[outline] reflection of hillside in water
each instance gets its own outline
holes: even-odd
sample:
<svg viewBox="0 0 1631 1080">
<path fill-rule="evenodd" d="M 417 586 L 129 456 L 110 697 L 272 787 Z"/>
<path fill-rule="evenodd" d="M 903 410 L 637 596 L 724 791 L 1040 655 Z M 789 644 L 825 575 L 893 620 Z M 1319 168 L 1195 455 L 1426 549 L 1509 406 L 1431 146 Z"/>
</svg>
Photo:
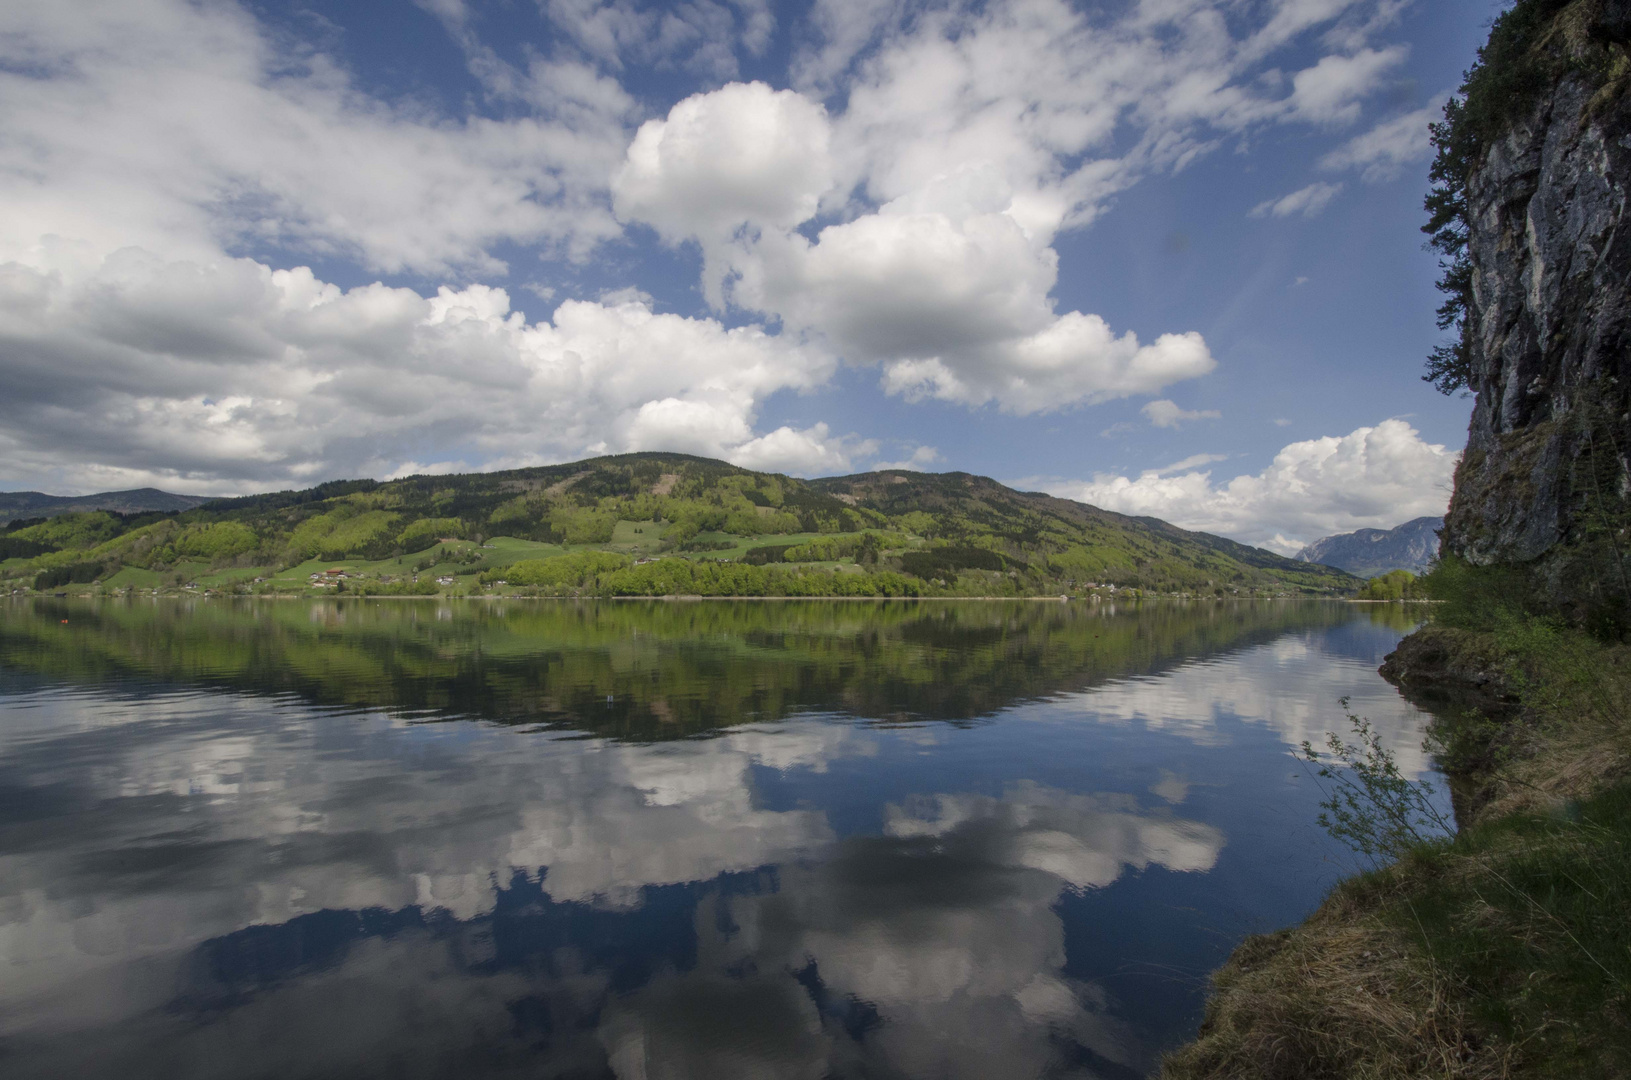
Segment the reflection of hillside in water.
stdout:
<svg viewBox="0 0 1631 1080">
<path fill-rule="evenodd" d="M 1214 872 L 1231 839 L 1197 808 L 1185 778 L 1163 774 L 1145 790 L 1103 791 L 1087 768 L 1106 729 L 1136 729 L 1162 744 L 1218 746 L 1258 730 L 1285 738 L 1318 721 L 1308 702 L 1355 693 L 1393 740 L 1420 739 L 1413 713 L 1371 674 L 1363 647 L 1310 624 L 1217 659 L 1175 661 L 1164 674 L 1090 683 L 1007 715 L 1012 724 L 957 730 L 928 724 L 894 728 L 800 715 L 777 723 L 743 723 L 712 738 L 637 744 L 613 738 L 559 738 L 482 724 L 407 725 L 381 711 L 337 718 L 283 696 L 39 690 L 8 698 L 9 725 L 0 733 L 0 1048 L 11 1076 L 1143 1076 L 1171 1019 L 1128 1016 L 1108 979 L 1070 965 L 1069 935 L 1116 935 L 1116 925 L 1066 926 L 1071 897 L 1142 875 Z M 959 748 L 986 731 L 1079 754 L 1087 787 L 1074 791 Z M 1023 631 L 1079 644 L 1091 656 L 1105 624 L 978 606 L 1015 619 L 979 624 L 989 649 Z M 799 629 L 794 644 L 837 638 L 863 674 L 908 631 L 879 629 L 870 652 L 839 634 Z M 1253 804 L 1265 796 L 1257 776 L 1188 776 Z M 867 827 L 810 793 L 826 789 L 867 808 Z M 117 634 L 91 635 L 88 666 L 107 663 Z M 886 792 L 855 778 L 879 760 L 895 786 Z M 832 686 L 790 683 L 784 702 L 811 700 Z M 1166 630 L 1121 628 L 1123 640 L 1148 640 L 1153 655 Z M 1013 685 L 1081 686 L 1057 671 Z M 592 669 L 619 672 L 634 686 L 641 670 L 621 660 Z M 1269 768 L 1284 773 L 1278 740 L 1267 740 Z M 196 681 L 227 682 L 211 658 Z M 805 794 L 785 799 L 767 774 Z"/>
<path fill-rule="evenodd" d="M 1005 603 L 659 602 L 575 603 L 257 602 L 108 602 L 85 604 L 39 600 L 0 606 L 0 661 L 11 668 L 78 683 L 139 679 L 300 696 L 313 703 L 387 709 L 424 718 L 480 717 L 506 723 L 566 727 L 645 742 L 808 711 L 836 711 L 869 718 L 963 720 L 985 716 L 1013 703 L 1165 669 L 1187 657 L 1260 643 L 1289 631 L 1332 628 L 1354 617 L 1351 608 L 1320 601 L 1113 604 Z M 1397 619 L 1396 608 L 1377 608 L 1375 617 Z"/>
</svg>

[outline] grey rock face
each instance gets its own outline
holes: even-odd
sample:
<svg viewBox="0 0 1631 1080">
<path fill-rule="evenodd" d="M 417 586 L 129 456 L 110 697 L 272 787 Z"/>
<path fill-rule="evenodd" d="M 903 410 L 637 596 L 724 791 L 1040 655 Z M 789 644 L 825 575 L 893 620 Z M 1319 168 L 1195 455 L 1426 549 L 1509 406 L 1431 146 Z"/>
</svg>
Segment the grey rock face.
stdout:
<svg viewBox="0 0 1631 1080">
<path fill-rule="evenodd" d="M 1368 529 L 1326 537 L 1309 544 L 1294 557 L 1298 560 L 1332 566 L 1362 577 L 1373 577 L 1399 568 L 1420 574 L 1437 557 L 1439 544 L 1438 530 L 1443 526 L 1443 518 L 1421 517 L 1388 530 Z"/>
<path fill-rule="evenodd" d="M 1622 0 L 1574 5 L 1544 47 L 1599 63 L 1598 75 L 1571 69 L 1488 152 L 1469 180 L 1469 249 L 1474 286 L 1473 417 L 1443 537 L 1444 549 L 1477 564 L 1528 564 L 1537 571 L 1545 591 L 1564 607 L 1590 606 L 1604 589 L 1622 589 L 1619 553 L 1631 461 L 1631 223 L 1626 220 L 1628 182 L 1631 178 L 1631 105 L 1624 70 L 1600 76 L 1605 34 L 1612 38 L 1627 6 Z M 1606 48 L 1621 70 L 1625 65 L 1623 34 Z"/>
</svg>

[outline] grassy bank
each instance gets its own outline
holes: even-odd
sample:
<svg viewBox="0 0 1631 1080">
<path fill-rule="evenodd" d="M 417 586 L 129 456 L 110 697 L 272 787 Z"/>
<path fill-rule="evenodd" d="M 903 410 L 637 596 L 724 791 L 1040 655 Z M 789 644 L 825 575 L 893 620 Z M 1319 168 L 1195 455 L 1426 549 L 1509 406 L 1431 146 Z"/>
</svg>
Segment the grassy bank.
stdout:
<svg viewBox="0 0 1631 1080">
<path fill-rule="evenodd" d="M 1521 591 L 1500 575 L 1451 562 L 1427 580 L 1437 598 L 1432 624 L 1405 641 L 1383 669 L 1409 694 L 1436 710 L 1431 748 L 1454 780 L 1460 828 L 1453 837 L 1396 846 L 1395 861 L 1341 883 L 1305 925 L 1245 942 L 1219 973 L 1198 1040 L 1166 1059 L 1165 1078 L 1606 1077 L 1631 1075 L 1631 823 L 1631 650 L 1524 610 Z"/>
</svg>

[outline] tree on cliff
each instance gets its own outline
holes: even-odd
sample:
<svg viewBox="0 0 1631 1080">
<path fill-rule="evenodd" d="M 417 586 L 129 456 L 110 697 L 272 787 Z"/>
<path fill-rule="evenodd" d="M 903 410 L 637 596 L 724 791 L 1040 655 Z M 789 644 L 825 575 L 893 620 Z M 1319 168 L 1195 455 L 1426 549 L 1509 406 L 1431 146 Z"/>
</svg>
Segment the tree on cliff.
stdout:
<svg viewBox="0 0 1631 1080">
<path fill-rule="evenodd" d="M 1553 82 L 1555 71 L 1530 48 L 1537 37 L 1571 0 L 1521 0 L 1494 21 L 1489 41 L 1479 49 L 1477 60 L 1465 74 L 1461 88 L 1445 105 L 1443 121 L 1430 126 L 1435 155 L 1429 174 L 1431 187 L 1426 199 L 1428 247 L 1442 255 L 1437 286 L 1446 298 L 1436 311 L 1439 329 L 1454 330 L 1454 339 L 1431 350 L 1423 378 L 1445 394 L 1471 387 L 1474 322 L 1473 272 L 1467 249 L 1469 233 L 1467 187 L 1469 176 L 1490 143 Z"/>
</svg>

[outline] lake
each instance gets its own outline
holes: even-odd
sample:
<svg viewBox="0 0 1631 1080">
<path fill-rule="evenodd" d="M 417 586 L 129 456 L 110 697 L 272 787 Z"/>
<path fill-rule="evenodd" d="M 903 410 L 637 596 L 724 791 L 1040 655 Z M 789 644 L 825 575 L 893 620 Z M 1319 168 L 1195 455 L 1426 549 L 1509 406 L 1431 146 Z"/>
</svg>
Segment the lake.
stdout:
<svg viewBox="0 0 1631 1080">
<path fill-rule="evenodd" d="M 8 1077 L 331 1077 L 906 1078 L 1143 1077 L 1198 1025 L 1208 975 L 1243 936 L 1295 923 L 1357 862 L 1315 824 L 1321 790 L 1289 749 L 1347 724 L 1339 698 L 1372 720 L 1409 774 L 1432 775 L 1420 745 L 1428 718 L 1378 677 L 1375 666 L 1414 622 L 1401 608 L 1322 602 L 714 602 L 71 600 L 0 600 L 0 1070 Z"/>
</svg>

